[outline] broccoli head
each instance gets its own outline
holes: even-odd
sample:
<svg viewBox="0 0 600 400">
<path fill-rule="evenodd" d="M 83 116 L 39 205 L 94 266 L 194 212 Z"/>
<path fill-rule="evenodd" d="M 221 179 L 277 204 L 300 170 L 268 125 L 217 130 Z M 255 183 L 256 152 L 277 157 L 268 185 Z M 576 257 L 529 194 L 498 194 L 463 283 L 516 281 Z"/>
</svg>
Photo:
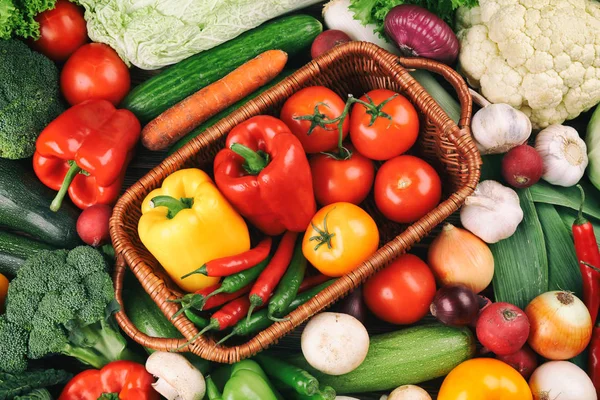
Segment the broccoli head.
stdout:
<svg viewBox="0 0 600 400">
<path fill-rule="evenodd" d="M 113 322 L 112 315 L 115 309 L 114 290 L 104 257 L 96 249 L 86 246 L 81 246 L 71 250 L 41 251 L 28 259 L 18 272 L 16 277 L 9 285 L 6 307 L 6 318 L 0 321 L 0 369 L 9 372 L 17 372 L 25 370 L 28 358 L 35 359 L 58 353 L 76 358 L 85 363 L 98 368 L 112 361 L 131 357 L 123 337 Z M 22 339 L 13 350 L 15 338 Z M 4 348 L 13 349 L 4 355 Z"/>
<path fill-rule="evenodd" d="M 65 109 L 60 98 L 58 69 L 52 61 L 41 54 L 31 51 L 27 45 L 21 41 L 15 40 L 0 40 L 0 106 L 0 158 L 18 159 L 32 156 L 35 149 L 35 141 L 42 130 Z"/>
</svg>

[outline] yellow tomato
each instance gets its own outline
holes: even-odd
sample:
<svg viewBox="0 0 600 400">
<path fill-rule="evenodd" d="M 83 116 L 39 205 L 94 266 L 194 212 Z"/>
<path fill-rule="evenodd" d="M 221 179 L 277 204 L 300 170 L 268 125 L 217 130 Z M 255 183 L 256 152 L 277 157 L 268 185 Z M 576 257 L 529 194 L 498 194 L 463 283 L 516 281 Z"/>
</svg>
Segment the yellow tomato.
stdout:
<svg viewBox="0 0 600 400">
<path fill-rule="evenodd" d="M 489 358 L 478 358 L 465 361 L 452 370 L 444 380 L 438 396 L 438 400 L 532 400 L 532 394 L 526 381 L 517 371 L 504 362 Z"/>
<path fill-rule="evenodd" d="M 317 212 L 313 218 L 305 234 L 303 241 L 303 253 L 306 259 L 324 275 L 335 277 L 341 276 L 353 270 L 377 250 L 379 241 L 379 233 L 376 223 L 367 212 L 354 204 L 343 202 L 339 202 L 328 205 Z"/>
<path fill-rule="evenodd" d="M 9 282 L 7 278 L 4 275 L 0 274 L 0 313 L 4 311 L 5 302 L 8 290 Z"/>
</svg>

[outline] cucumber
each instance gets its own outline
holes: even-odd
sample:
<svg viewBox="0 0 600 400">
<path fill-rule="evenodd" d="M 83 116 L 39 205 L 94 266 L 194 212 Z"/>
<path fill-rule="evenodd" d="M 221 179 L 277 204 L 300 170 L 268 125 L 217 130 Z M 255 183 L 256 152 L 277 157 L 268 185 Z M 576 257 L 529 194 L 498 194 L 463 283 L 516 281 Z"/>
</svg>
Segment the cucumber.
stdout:
<svg viewBox="0 0 600 400">
<path fill-rule="evenodd" d="M 268 89 L 272 87 L 296 71 L 294 70 L 284 70 L 272 81 L 255 92 L 249 95 L 243 99 L 220 112 L 203 123 L 177 142 L 168 150 L 168 156 L 174 153 L 207 129 L 236 110 Z"/>
<path fill-rule="evenodd" d="M 0 231 L 0 273 L 10 276 L 15 276 L 18 270 L 27 258 L 42 250 L 55 250 L 56 248 L 50 245 L 33 240 L 26 237 L 7 232 Z"/>
<path fill-rule="evenodd" d="M 63 204 L 58 212 L 51 211 L 49 207 L 56 193 L 42 184 L 37 178 L 34 173 L 21 162 L 4 159 L 0 159 L 0 225 L 15 231 L 25 233 L 35 239 L 62 248 L 73 248 L 81 243 L 77 234 L 76 225 L 79 212 L 75 207 L 67 202 Z"/>
<path fill-rule="evenodd" d="M 125 273 L 123 296 L 124 309 L 132 323 L 143 333 L 151 337 L 166 338 L 184 338 L 181 334 L 169 320 L 164 315 L 159 308 L 145 291 L 139 282 L 129 270 Z M 211 363 L 191 353 L 182 353 L 192 364 L 204 374 L 208 372 Z M 149 348 L 145 348 L 148 354 L 152 354 L 155 350 Z"/>
<path fill-rule="evenodd" d="M 360 366 L 349 373 L 337 376 L 326 375 L 312 368 L 301 355 L 290 359 L 292 363 L 306 370 L 317 378 L 321 386 L 332 386 L 338 394 L 359 393 L 377 391 L 388 391 L 402 385 L 409 384 L 416 384 L 446 375 L 455 367 L 464 361 L 474 356 L 476 347 L 473 335 L 467 328 L 454 328 L 437 323 L 412 327 L 394 332 L 375 336 L 371 338 L 368 354 Z"/>
<path fill-rule="evenodd" d="M 287 52 L 290 57 L 309 47 L 314 39 L 322 30 L 322 24 L 313 17 L 306 15 L 293 15 L 280 18 L 266 23 L 214 48 L 190 57 L 174 65 L 133 89 L 123 101 L 121 106 L 133 112 L 144 124 L 156 117 L 170 107 L 202 88 L 218 80 L 249 60 L 268 50 L 279 49 Z"/>
</svg>

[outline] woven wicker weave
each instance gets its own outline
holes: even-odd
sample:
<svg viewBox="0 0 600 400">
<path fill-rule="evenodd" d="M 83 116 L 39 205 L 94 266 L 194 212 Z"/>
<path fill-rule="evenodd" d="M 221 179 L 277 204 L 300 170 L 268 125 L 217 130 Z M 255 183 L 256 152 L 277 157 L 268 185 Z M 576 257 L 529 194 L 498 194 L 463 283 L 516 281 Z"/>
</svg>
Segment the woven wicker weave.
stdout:
<svg viewBox="0 0 600 400">
<path fill-rule="evenodd" d="M 316 313 L 344 296 L 375 272 L 403 253 L 459 208 L 466 197 L 472 193 L 479 179 L 481 159 L 470 134 L 469 126 L 472 109 L 471 98 L 463 79 L 451 68 L 430 60 L 397 57 L 372 44 L 364 42 L 352 42 L 336 48 L 308 64 L 274 87 L 219 122 L 152 170 L 125 193 L 115 207 L 110 224 L 110 232 L 118 258 L 115 279 L 117 299 L 122 306 L 123 275 L 127 264 L 167 318 L 171 318 L 180 306 L 166 301 L 181 296 L 181 291 L 167 276 L 163 269 L 140 242 L 137 232 L 141 203 L 149 192 L 160 185 L 168 175 L 180 169 L 195 166 L 210 173 L 214 156 L 222 148 L 228 132 L 236 125 L 253 116 L 261 114 L 277 115 L 284 101 L 301 88 L 314 85 L 327 86 L 344 98 L 350 93 L 358 97 L 370 89 L 387 88 L 402 93 L 414 104 L 421 118 L 421 129 L 417 154 L 431 162 L 441 175 L 446 185 L 444 189 L 444 201 L 420 220 L 408 227 L 386 221 L 376 210 L 371 199 L 362 206 L 373 215 L 381 231 L 382 245 L 376 253 L 352 272 L 340 278 L 332 285 L 290 314 L 288 321 L 276 323 L 239 346 L 216 346 L 214 340 L 207 336 L 200 337 L 179 351 L 190 351 L 206 359 L 223 363 L 232 363 L 248 357 L 266 348 Z M 457 91 L 461 105 L 461 118 L 457 126 L 417 82 L 410 75 L 406 69 L 425 69 L 442 75 Z M 118 324 L 134 340 L 146 347 L 166 351 L 173 351 L 185 343 L 187 339 L 170 339 L 149 337 L 140 332 L 126 316 L 126 310 L 122 309 L 117 315 Z M 185 338 L 190 339 L 199 331 L 183 314 L 172 322 Z"/>
</svg>

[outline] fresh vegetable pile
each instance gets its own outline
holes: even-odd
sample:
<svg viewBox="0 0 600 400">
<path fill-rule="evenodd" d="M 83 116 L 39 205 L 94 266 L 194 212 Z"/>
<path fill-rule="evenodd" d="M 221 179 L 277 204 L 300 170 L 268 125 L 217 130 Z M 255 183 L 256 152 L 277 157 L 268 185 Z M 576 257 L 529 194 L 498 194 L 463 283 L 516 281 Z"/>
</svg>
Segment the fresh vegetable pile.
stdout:
<svg viewBox="0 0 600 400">
<path fill-rule="evenodd" d="M 98 0 L 0 1 L 0 399 L 277 400 L 281 399 L 502 400 L 597 400 L 600 394 L 600 50 L 600 7 L 595 0 L 547 0 L 539 4 L 523 0 L 337 0 L 202 2 Z M 114 206 L 146 158 L 155 161 L 175 153 L 200 136 L 212 141 L 204 131 L 293 73 L 307 58 L 331 57 L 330 49 L 357 40 L 372 42 L 397 55 L 426 58 L 457 70 L 465 78 L 475 105 L 470 130 L 483 160 L 481 181 L 459 210 L 410 251 L 394 259 L 330 309 L 316 314 L 279 345 L 231 365 L 209 362 L 190 352 L 201 335 L 219 347 L 242 344 L 274 324 L 291 324 L 290 315 L 369 259 L 386 242 L 390 225 L 398 232 L 425 217 L 452 193 L 447 175 L 418 150 L 426 119 L 408 94 L 387 89 L 385 84 L 359 93 L 313 84 L 291 93 L 278 107 L 232 126 L 209 161 L 170 172 L 142 201 L 137 228 L 138 240 L 156 261 L 173 292 L 161 307 L 154 291 L 117 266 L 109 228 Z M 456 98 L 426 70 L 408 71 L 456 123 L 462 113 Z M 142 334 L 179 343 L 168 351 L 140 347 L 119 328 L 115 314 L 121 310 Z M 182 316 L 196 326 L 196 336 L 180 334 Z M 177 312 L 170 319 L 160 310 L 167 304 Z"/>
</svg>

